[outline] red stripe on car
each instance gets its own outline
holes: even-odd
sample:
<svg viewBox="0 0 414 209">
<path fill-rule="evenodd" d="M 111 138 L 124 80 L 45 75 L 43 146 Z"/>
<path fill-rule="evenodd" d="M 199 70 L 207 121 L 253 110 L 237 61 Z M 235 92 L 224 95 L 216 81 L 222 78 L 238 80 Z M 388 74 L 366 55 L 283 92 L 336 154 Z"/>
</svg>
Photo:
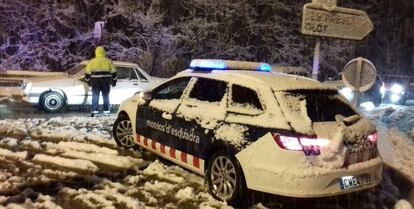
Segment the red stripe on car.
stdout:
<svg viewBox="0 0 414 209">
<path fill-rule="evenodd" d="M 176 157 L 176 150 L 174 148 L 170 148 L 170 156 L 175 159 Z"/>
<path fill-rule="evenodd" d="M 148 138 L 146 137 L 144 137 L 144 145 L 148 147 Z"/>
<path fill-rule="evenodd" d="M 183 152 L 181 152 L 181 161 L 185 163 L 187 163 L 187 153 Z"/>
<path fill-rule="evenodd" d="M 193 157 L 193 163 L 194 167 L 199 168 L 200 168 L 200 162 L 199 158 L 198 158 L 194 156 Z"/>
<path fill-rule="evenodd" d="M 137 134 L 136 141 L 137 139 L 137 143 L 141 143 L 140 137 L 142 136 L 138 135 Z"/>
<path fill-rule="evenodd" d="M 156 140 L 152 140 L 152 141 L 151 145 L 152 149 L 156 150 L 156 142 L 157 144 Z"/>
<path fill-rule="evenodd" d="M 166 154 L 165 147 L 165 145 L 163 144 L 161 144 L 160 149 L 161 149 L 161 153 L 164 154 Z"/>
</svg>

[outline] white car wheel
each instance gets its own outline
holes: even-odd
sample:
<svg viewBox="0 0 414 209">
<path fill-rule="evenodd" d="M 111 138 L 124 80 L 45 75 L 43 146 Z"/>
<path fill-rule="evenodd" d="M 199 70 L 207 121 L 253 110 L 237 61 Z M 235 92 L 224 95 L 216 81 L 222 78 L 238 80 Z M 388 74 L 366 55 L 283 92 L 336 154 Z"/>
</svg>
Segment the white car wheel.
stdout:
<svg viewBox="0 0 414 209">
<path fill-rule="evenodd" d="M 114 124 L 113 131 L 114 138 L 116 142 L 118 145 L 126 148 L 130 148 L 135 146 L 136 144 L 134 140 L 134 136 L 132 124 L 128 117 L 124 115 L 120 115 L 117 119 Z"/>
<path fill-rule="evenodd" d="M 60 111 L 63 107 L 64 107 L 65 103 L 64 97 L 60 94 L 56 92 L 46 92 L 48 93 L 44 93 L 41 97 L 40 102 L 41 107 L 46 111 L 52 113 Z"/>
</svg>

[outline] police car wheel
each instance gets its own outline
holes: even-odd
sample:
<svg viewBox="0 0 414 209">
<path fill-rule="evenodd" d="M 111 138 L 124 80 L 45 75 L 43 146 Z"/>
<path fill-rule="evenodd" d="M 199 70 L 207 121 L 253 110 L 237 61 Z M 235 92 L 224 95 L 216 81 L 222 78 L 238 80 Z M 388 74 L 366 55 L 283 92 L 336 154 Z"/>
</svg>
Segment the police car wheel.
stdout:
<svg viewBox="0 0 414 209">
<path fill-rule="evenodd" d="M 209 161 L 205 177 L 207 182 L 208 189 L 211 195 L 217 199 L 228 202 L 233 205 L 238 205 L 241 201 L 246 190 L 244 176 L 241 168 L 239 164 L 235 158 L 229 155 L 221 150 L 213 154 Z"/>
<path fill-rule="evenodd" d="M 120 115 L 116 120 L 114 124 L 113 131 L 113 135 L 115 140 L 118 145 L 119 146 L 127 148 L 131 148 L 135 146 L 134 136 L 133 131 L 132 124 L 128 116 L 124 115 Z"/>
<path fill-rule="evenodd" d="M 42 95 L 40 101 L 40 106 L 46 111 L 50 113 L 54 113 L 59 111 L 64 107 L 65 103 L 64 97 L 60 94 L 56 92 L 47 92 Z"/>
</svg>

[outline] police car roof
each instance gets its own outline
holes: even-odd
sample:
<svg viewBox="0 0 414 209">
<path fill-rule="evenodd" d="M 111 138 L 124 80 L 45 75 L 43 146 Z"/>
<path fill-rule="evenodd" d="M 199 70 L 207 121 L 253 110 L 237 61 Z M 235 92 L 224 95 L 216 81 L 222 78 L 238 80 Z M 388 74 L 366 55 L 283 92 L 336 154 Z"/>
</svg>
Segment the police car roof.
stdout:
<svg viewBox="0 0 414 209">
<path fill-rule="evenodd" d="M 308 78 L 300 76 L 285 74 L 286 73 L 267 72 L 257 71 L 235 70 L 214 70 L 206 72 L 188 69 L 177 74 L 176 77 L 194 76 L 198 77 L 202 77 L 225 81 L 232 83 L 256 83 L 260 85 L 266 85 L 270 87 L 275 91 L 296 90 L 337 90 L 336 88 L 328 85 L 323 84 L 318 81 Z"/>
</svg>

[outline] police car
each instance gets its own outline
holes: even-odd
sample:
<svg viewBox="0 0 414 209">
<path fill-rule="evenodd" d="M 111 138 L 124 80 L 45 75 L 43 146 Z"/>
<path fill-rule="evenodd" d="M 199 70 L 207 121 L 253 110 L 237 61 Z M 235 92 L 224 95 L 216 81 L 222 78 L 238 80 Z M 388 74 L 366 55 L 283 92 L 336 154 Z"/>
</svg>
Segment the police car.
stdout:
<svg viewBox="0 0 414 209">
<path fill-rule="evenodd" d="M 122 103 L 113 127 L 114 138 L 119 146 L 130 148 L 137 145 L 205 177 L 208 190 L 215 198 L 235 204 L 241 203 L 248 189 L 285 196 L 298 197 L 317 197 L 337 195 L 375 187 L 381 180 L 382 162 L 377 153 L 377 136 L 375 127 L 358 113 L 335 88 L 304 77 L 272 72 L 270 65 L 264 63 L 218 60 L 199 60 L 191 61 L 190 69 L 181 72 L 149 92 L 141 92 Z"/>
</svg>

